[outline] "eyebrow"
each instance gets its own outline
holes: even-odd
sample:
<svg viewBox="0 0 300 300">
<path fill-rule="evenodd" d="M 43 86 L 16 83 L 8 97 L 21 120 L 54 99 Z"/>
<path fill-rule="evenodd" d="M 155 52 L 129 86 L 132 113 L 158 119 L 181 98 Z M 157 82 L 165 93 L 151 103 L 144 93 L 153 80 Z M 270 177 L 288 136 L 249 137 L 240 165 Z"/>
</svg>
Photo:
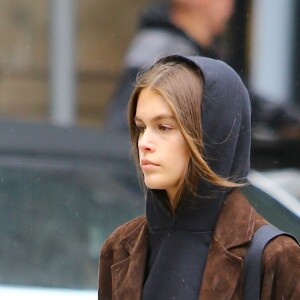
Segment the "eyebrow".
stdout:
<svg viewBox="0 0 300 300">
<path fill-rule="evenodd" d="M 175 120 L 175 117 L 173 115 L 169 114 L 160 114 L 150 119 L 153 121 L 157 121 L 163 119 L 170 119 Z M 138 121 L 142 122 L 143 121 L 142 118 L 141 118 L 137 116 L 135 116 L 134 119 L 136 121 Z"/>
</svg>

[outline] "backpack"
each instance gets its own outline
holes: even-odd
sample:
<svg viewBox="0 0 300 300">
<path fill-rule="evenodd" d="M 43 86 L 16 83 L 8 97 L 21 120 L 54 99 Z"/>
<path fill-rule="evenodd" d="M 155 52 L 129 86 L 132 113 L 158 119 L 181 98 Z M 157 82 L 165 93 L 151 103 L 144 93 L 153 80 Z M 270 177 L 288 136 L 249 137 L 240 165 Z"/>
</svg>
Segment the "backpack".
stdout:
<svg viewBox="0 0 300 300">
<path fill-rule="evenodd" d="M 261 282 L 261 258 L 265 247 L 271 240 L 280 235 L 286 235 L 291 237 L 297 241 L 296 238 L 289 234 L 280 230 L 276 227 L 270 224 L 266 224 L 259 228 L 255 233 L 253 237 L 250 245 L 246 253 L 244 264 L 244 275 L 243 298 L 245 300 L 260 300 Z"/>
</svg>

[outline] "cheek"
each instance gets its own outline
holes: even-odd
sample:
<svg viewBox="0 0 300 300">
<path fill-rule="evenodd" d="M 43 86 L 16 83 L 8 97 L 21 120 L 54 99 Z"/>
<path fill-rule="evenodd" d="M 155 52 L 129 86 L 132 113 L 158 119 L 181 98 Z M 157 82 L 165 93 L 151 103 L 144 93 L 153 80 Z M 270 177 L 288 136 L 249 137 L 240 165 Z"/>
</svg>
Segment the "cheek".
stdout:
<svg viewBox="0 0 300 300">
<path fill-rule="evenodd" d="M 189 164 L 190 159 L 190 155 L 189 152 L 183 152 L 180 159 L 180 162 L 182 175 L 185 174 Z M 179 158 L 178 159 L 179 161 Z"/>
<path fill-rule="evenodd" d="M 178 167 L 178 170 L 182 171 L 180 172 L 185 172 L 185 171 L 188 166 L 190 158 L 190 152 L 186 145 L 187 144 L 181 144 L 177 151 L 174 150 L 174 151 L 169 154 L 173 156 L 172 157 L 173 165 Z"/>
</svg>

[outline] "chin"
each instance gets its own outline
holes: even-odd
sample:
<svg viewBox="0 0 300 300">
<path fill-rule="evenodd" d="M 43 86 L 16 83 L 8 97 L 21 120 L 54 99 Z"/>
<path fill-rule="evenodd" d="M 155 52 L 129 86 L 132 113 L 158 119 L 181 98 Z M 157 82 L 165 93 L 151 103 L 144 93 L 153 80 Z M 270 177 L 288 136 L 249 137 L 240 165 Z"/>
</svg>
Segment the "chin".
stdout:
<svg viewBox="0 0 300 300">
<path fill-rule="evenodd" d="M 147 188 L 150 189 L 160 190 L 164 190 L 165 188 L 160 182 L 149 180 L 145 180 L 144 182 Z"/>
<path fill-rule="evenodd" d="M 165 190 L 165 188 L 160 185 L 150 184 L 145 184 L 148 189 L 157 190 Z"/>
</svg>

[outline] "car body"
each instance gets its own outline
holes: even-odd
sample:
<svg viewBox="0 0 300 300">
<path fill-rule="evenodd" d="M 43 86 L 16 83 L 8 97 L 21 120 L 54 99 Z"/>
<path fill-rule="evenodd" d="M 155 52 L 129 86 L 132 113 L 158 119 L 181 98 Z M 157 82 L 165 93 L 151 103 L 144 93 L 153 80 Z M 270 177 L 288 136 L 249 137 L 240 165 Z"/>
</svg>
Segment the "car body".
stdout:
<svg viewBox="0 0 300 300">
<path fill-rule="evenodd" d="M 107 236 L 118 226 L 128 220 L 144 212 L 144 197 L 138 181 L 134 164 L 130 154 L 130 143 L 127 135 L 93 128 L 63 127 L 45 123 L 0 120 L 0 221 L 1 225 L 0 238 L 0 298 L 5 300 L 22 298 L 35 299 L 96 299 L 98 258 L 101 246 Z M 265 173 L 252 170 L 249 178 L 251 185 L 243 189 L 253 205 L 274 224 L 296 235 L 299 239 L 300 211 L 299 199 L 286 191 Z M 265 181 L 272 182 L 273 192 L 266 187 Z"/>
<path fill-rule="evenodd" d="M 65 300 L 93 300 L 97 299 L 97 290 L 81 290 L 67 289 L 47 288 L 37 287 L 11 286 L 9 287 L 5 286 L 0 286 L 0 293 L 1 299 L 10 300 L 22 299 L 39 300 L 43 299 L 44 300 L 62 299 Z"/>
<path fill-rule="evenodd" d="M 282 169 L 273 171 L 268 170 L 259 172 L 255 170 L 251 171 L 248 177 L 251 186 L 245 188 L 244 192 L 250 202 L 260 214 L 264 216 L 268 221 L 282 230 L 292 234 L 300 241 L 300 187 L 298 183 L 300 182 L 300 170 L 290 168 L 286 169 Z"/>
</svg>

